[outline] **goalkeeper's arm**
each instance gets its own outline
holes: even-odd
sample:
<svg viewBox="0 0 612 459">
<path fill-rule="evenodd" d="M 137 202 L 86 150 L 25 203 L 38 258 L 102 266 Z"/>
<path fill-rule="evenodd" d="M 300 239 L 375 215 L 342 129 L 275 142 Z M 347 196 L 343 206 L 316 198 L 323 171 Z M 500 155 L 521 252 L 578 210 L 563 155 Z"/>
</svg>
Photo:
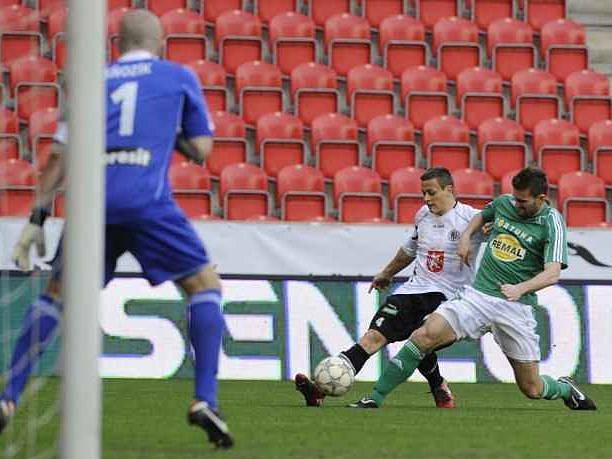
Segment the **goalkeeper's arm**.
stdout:
<svg viewBox="0 0 612 459">
<path fill-rule="evenodd" d="M 212 151 L 213 143 L 213 138 L 209 136 L 199 136 L 187 139 L 184 135 L 180 134 L 176 137 L 175 149 L 186 157 L 197 164 L 202 165 L 206 160 Z"/>
</svg>

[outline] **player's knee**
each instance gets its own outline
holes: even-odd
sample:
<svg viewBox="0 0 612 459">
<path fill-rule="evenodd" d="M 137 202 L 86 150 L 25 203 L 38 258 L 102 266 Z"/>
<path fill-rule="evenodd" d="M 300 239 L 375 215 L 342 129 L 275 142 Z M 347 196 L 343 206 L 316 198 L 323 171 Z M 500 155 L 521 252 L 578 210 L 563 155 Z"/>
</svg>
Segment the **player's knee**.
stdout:
<svg viewBox="0 0 612 459">
<path fill-rule="evenodd" d="M 411 334 L 410 339 L 423 353 L 428 353 L 435 348 L 436 344 L 437 337 L 429 331 L 427 329 L 424 325 L 416 330 Z"/>
<path fill-rule="evenodd" d="M 207 265 L 198 272 L 180 280 L 178 282 L 188 295 L 192 295 L 202 291 L 211 289 L 220 290 L 221 288 L 221 281 L 213 266 Z"/>
<path fill-rule="evenodd" d="M 359 343 L 367 352 L 371 354 L 377 351 L 381 348 L 386 345 L 387 341 L 385 337 L 378 330 L 369 329 L 363 336 L 360 340 Z"/>
</svg>

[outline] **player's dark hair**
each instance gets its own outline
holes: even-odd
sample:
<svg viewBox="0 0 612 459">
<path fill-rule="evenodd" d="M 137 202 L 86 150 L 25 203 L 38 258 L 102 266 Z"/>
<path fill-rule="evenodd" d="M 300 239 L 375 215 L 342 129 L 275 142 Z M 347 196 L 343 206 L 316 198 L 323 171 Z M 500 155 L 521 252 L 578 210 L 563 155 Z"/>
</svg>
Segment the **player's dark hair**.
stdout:
<svg viewBox="0 0 612 459">
<path fill-rule="evenodd" d="M 443 167 L 430 167 L 421 175 L 420 180 L 423 181 L 434 179 L 436 179 L 441 188 L 443 189 L 449 185 L 453 185 L 453 179 L 451 174 L 449 170 Z"/>
<path fill-rule="evenodd" d="M 533 167 L 527 167 L 522 170 L 512 178 L 512 185 L 515 189 L 520 191 L 529 190 L 532 197 L 535 197 L 539 195 L 548 193 L 548 180 L 545 172 L 539 168 Z"/>
</svg>

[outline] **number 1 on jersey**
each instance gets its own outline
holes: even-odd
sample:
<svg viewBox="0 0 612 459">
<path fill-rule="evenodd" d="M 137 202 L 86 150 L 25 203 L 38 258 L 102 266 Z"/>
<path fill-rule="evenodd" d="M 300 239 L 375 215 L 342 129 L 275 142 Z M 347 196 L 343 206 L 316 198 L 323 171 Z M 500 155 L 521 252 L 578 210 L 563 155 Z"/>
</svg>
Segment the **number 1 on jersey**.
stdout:
<svg viewBox="0 0 612 459">
<path fill-rule="evenodd" d="M 134 131 L 134 123 L 138 90 L 138 82 L 133 81 L 131 82 L 127 82 L 118 87 L 111 95 L 113 103 L 121 105 L 120 109 L 121 109 L 119 129 L 119 136 L 131 136 Z"/>
</svg>

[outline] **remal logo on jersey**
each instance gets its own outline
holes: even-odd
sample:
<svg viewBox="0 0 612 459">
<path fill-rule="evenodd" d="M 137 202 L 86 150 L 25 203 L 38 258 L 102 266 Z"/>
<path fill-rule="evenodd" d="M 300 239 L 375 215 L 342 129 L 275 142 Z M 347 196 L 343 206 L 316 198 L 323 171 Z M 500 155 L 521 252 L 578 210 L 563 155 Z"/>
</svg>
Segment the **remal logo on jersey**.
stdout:
<svg viewBox="0 0 612 459">
<path fill-rule="evenodd" d="M 494 257 L 499 260 L 505 262 L 511 262 L 518 259 L 523 260 L 525 256 L 526 252 L 516 237 L 508 234 L 499 234 L 488 244 Z"/>
</svg>

